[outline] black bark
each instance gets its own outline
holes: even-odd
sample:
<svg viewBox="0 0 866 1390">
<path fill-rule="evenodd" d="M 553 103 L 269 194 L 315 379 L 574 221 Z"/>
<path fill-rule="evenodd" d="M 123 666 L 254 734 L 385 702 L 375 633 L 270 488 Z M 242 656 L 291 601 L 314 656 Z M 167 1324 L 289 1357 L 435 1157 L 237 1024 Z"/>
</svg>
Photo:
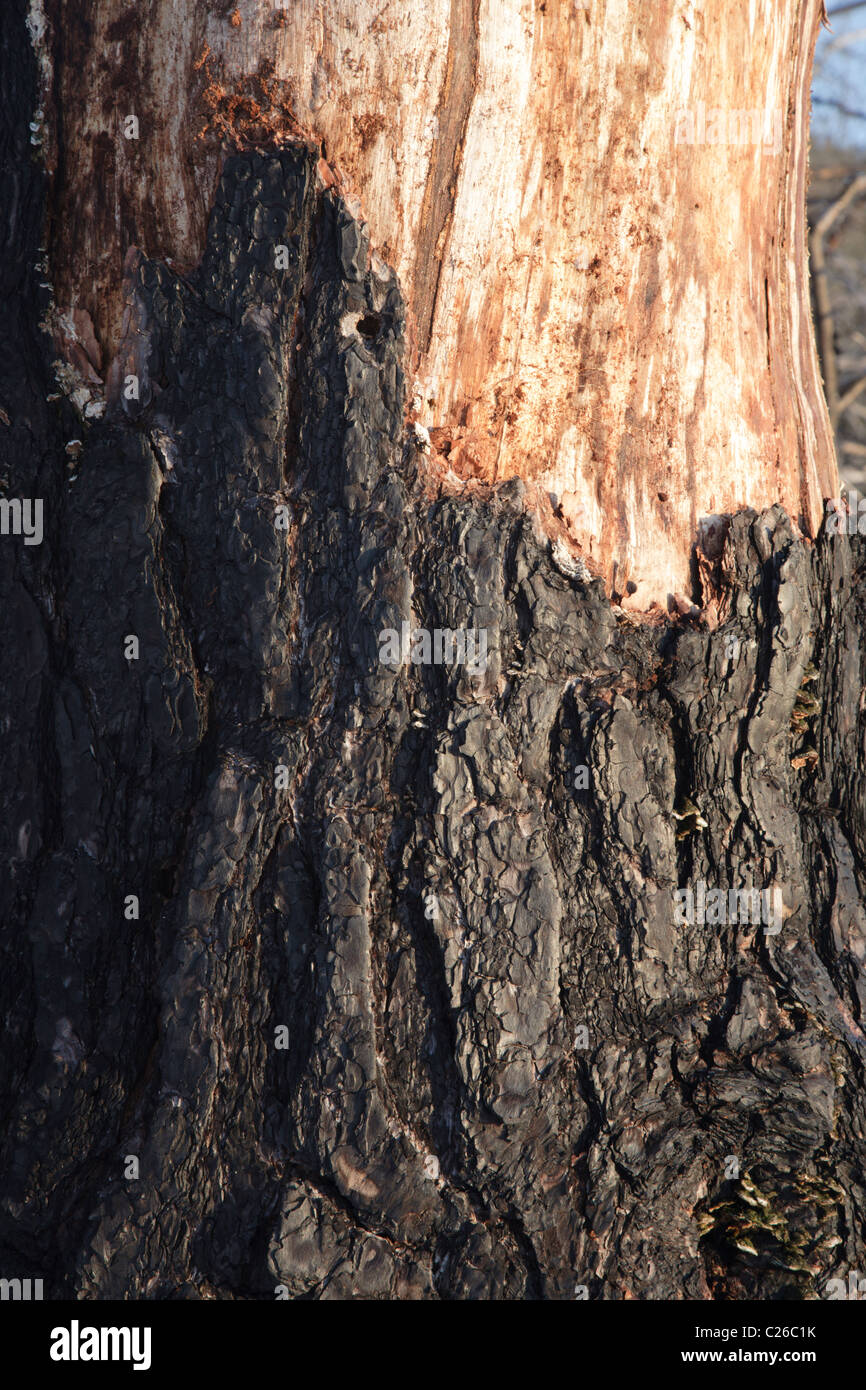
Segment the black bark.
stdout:
<svg viewBox="0 0 866 1390">
<path fill-rule="evenodd" d="M 695 578 L 722 613 L 656 626 L 627 619 L 583 569 L 552 550 L 516 481 L 454 497 L 435 493 L 404 414 L 404 307 L 396 279 L 369 255 L 365 232 L 333 193 L 316 191 L 314 155 L 302 148 L 227 156 L 201 266 L 186 280 L 160 262 L 130 257 L 128 346 L 141 394 L 85 426 L 54 385 L 39 282 L 45 182 L 27 139 L 35 73 L 20 19 L 7 20 L 3 43 L 0 401 L 3 495 L 44 499 L 44 543 L 0 536 L 2 584 L 2 1194 L 0 1275 L 44 1278 L 47 1297 L 392 1298 L 814 1298 L 864 1260 L 865 877 L 863 547 L 859 536 L 801 542 L 779 509 L 733 518 L 721 558 Z M 379 634 L 403 627 L 486 631 L 487 666 L 383 664 Z M 702 881 L 710 889 L 780 889 L 784 920 L 677 923 L 675 891 Z M 84 450 L 70 472 L 66 441 L 81 436 Z"/>
</svg>

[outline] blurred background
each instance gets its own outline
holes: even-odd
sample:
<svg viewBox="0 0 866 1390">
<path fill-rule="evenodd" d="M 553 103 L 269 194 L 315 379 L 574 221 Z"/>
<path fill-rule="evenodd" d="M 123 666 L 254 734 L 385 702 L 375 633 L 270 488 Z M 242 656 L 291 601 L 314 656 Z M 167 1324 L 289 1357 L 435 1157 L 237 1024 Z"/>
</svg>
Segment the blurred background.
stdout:
<svg viewBox="0 0 866 1390">
<path fill-rule="evenodd" d="M 812 92 L 812 120 L 811 175 L 808 202 L 813 309 L 820 358 L 843 484 L 866 497 L 866 3 L 826 0 L 830 28 L 822 31 L 816 50 Z"/>
</svg>

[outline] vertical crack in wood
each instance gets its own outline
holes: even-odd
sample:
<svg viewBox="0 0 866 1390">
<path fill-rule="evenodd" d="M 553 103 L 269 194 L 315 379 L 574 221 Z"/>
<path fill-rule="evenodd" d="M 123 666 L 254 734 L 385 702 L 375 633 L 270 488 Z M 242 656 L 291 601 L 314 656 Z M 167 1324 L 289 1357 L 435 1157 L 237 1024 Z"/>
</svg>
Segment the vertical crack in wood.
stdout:
<svg viewBox="0 0 866 1390">
<path fill-rule="evenodd" d="M 426 352 L 430 342 L 443 261 L 456 199 L 457 183 L 470 111 L 476 88 L 479 57 L 478 0 L 452 0 L 450 16 L 446 70 L 436 114 L 438 128 L 426 184 L 414 271 L 417 340 L 416 349 L 419 356 Z"/>
</svg>

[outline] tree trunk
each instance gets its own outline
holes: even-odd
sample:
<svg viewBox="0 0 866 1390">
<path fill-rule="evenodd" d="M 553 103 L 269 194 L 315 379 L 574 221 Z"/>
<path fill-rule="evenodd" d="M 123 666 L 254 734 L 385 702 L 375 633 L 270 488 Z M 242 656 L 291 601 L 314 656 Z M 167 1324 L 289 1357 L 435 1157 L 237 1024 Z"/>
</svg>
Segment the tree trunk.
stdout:
<svg viewBox="0 0 866 1390">
<path fill-rule="evenodd" d="M 699 526 L 740 508 L 781 503 L 806 536 L 816 535 L 826 498 L 837 490 L 835 460 L 809 319 L 804 222 L 809 79 L 823 0 L 758 0 L 746 8 L 721 0 L 662 0 L 651 9 L 622 0 L 435 0 L 424 6 L 375 0 L 297 0 L 275 7 L 264 0 L 187 0 L 182 7 L 158 0 L 130 11 L 127 0 L 39 0 L 47 13 L 43 147 L 53 178 L 54 275 L 62 342 L 74 334 L 108 365 L 122 336 L 122 261 L 130 244 L 189 268 L 200 261 L 221 151 L 220 136 L 261 143 L 303 136 L 327 155 L 321 173 L 364 208 L 373 248 L 399 275 L 409 319 L 410 406 L 453 479 L 523 477 L 554 496 L 567 539 L 635 610 L 691 591 L 690 552 Z"/>
<path fill-rule="evenodd" d="M 818 5 L 756 6 L 749 94 L 779 91 L 786 138 L 772 197 L 748 156 L 720 223 L 688 221 L 743 151 L 672 165 L 635 110 L 658 130 L 712 72 L 724 92 L 739 82 L 739 25 L 719 2 L 639 21 L 634 6 L 442 7 L 387 31 L 330 7 L 314 42 L 294 6 L 282 28 L 273 107 L 227 102 L 216 66 L 201 65 L 212 122 L 243 137 L 200 186 L 193 151 L 192 62 L 205 43 L 233 74 L 253 72 L 265 47 L 263 5 L 215 17 L 155 2 L 134 31 L 110 5 L 32 5 L 30 48 L 20 0 L 3 17 L 1 440 L 6 498 L 44 499 L 44 543 L 3 534 L 3 1009 L 1 1273 L 44 1278 L 50 1298 L 818 1298 L 864 1260 L 865 989 L 864 546 L 858 534 L 805 539 L 778 504 L 811 529 L 835 477 L 807 319 L 802 253 L 806 86 Z M 661 556 L 649 591 L 688 586 L 696 604 L 676 621 L 629 616 L 607 593 L 655 546 Z M 494 443 L 464 487 L 406 420 L 415 374 L 438 403 L 436 445 L 471 454 L 471 430 Z M 544 513 L 532 478 L 597 502 L 605 521 L 594 575 L 562 518 Z M 138 173 L 125 175 L 100 95 L 112 86 L 113 43 L 126 64 L 116 115 L 139 115 Z M 28 126 L 41 80 L 47 165 L 33 159 Z M 362 221 L 331 162 L 355 174 L 370 222 Z M 692 550 L 698 518 L 759 503 L 724 520 Z M 589 267 L 564 269 L 573 237 Z M 560 449 L 586 422 L 587 451 Z M 654 506 L 663 475 L 675 516 Z"/>
</svg>

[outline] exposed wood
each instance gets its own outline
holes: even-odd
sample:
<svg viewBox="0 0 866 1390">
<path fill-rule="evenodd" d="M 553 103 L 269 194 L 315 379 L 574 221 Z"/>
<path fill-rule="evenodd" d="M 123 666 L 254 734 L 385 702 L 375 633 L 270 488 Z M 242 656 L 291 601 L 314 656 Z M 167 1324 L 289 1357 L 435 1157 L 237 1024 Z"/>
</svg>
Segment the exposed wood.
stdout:
<svg viewBox="0 0 866 1390">
<path fill-rule="evenodd" d="M 44 0 L 58 78 L 47 106 L 45 151 L 55 173 L 53 270 L 59 306 L 92 324 L 106 364 L 118 349 L 122 312 L 122 268 L 129 245 L 190 267 L 200 255 L 217 171 L 217 149 L 197 139 L 204 124 L 202 53 L 223 90 L 250 94 L 266 109 L 260 78 L 278 95 L 276 131 L 291 139 L 302 129 L 324 149 L 328 163 L 360 198 L 375 250 L 397 271 L 409 307 L 418 420 L 448 442 L 448 466 L 461 475 L 532 478 L 561 499 L 572 537 L 620 593 L 633 583 L 635 608 L 690 588 L 690 554 L 702 516 L 780 501 L 807 534 L 816 534 L 824 499 L 839 489 L 812 338 L 806 280 L 804 210 L 809 76 L 821 2 L 663 0 L 649 11 L 626 0 L 435 0 L 421 8 L 404 0 L 301 0 L 281 7 L 255 0 L 129 8 L 125 0 Z M 120 121 L 131 112 L 140 118 L 140 139 L 124 140 Z M 682 140 L 686 112 L 695 127 L 695 144 Z"/>
</svg>

